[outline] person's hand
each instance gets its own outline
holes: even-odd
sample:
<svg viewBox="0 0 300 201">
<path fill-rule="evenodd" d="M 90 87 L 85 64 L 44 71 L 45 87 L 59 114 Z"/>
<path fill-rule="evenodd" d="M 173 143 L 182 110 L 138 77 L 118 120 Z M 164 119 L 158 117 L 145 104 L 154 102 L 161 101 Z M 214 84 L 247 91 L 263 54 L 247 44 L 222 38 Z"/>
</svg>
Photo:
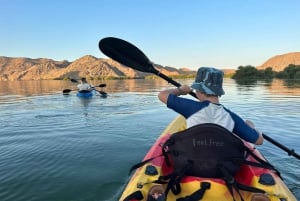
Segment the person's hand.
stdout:
<svg viewBox="0 0 300 201">
<path fill-rule="evenodd" d="M 246 120 L 245 123 L 252 128 L 255 129 L 255 126 L 253 122 L 249 120 Z"/>
<path fill-rule="evenodd" d="M 185 95 L 191 92 L 193 90 L 187 85 L 182 85 L 178 88 L 181 94 L 181 95 Z"/>
<path fill-rule="evenodd" d="M 264 140 L 262 132 L 255 128 L 255 126 L 253 122 L 249 120 L 246 120 L 245 123 L 250 127 L 256 130 L 259 135 L 259 136 L 256 142 L 254 143 L 258 145 L 264 144 L 263 143 Z"/>
</svg>

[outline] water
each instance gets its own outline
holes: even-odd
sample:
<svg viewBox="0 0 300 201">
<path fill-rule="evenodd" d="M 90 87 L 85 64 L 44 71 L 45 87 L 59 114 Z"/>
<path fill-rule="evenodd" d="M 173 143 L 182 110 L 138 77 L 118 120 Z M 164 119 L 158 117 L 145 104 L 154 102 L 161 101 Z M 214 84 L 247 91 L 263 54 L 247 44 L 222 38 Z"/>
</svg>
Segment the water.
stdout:
<svg viewBox="0 0 300 201">
<path fill-rule="evenodd" d="M 32 81 L 0 82 L 0 201 L 113 201 L 118 199 L 128 179 L 128 171 L 131 166 L 142 159 L 160 133 L 177 114 L 165 107 L 157 98 L 158 91 L 172 86 L 160 79 L 158 80 L 132 80 L 104 81 L 108 85 L 104 90 L 110 94 L 107 98 L 95 97 L 89 100 L 84 101 L 76 97 L 75 92 L 71 92 L 69 96 L 62 96 L 62 90 L 66 88 L 74 88 L 68 81 Z M 271 83 L 260 82 L 246 85 L 238 85 L 233 80 L 227 79 L 224 85 L 226 95 L 221 98 L 221 102 L 227 107 L 244 117 L 252 120 L 261 131 L 300 154 L 299 142 L 300 138 L 300 85 L 286 86 L 284 82 L 277 80 Z M 300 200 L 300 161 L 266 141 L 264 145 L 257 147 L 281 173 L 285 181 L 296 197 Z M 182 80 L 179 82 L 188 84 L 192 80 Z"/>
</svg>

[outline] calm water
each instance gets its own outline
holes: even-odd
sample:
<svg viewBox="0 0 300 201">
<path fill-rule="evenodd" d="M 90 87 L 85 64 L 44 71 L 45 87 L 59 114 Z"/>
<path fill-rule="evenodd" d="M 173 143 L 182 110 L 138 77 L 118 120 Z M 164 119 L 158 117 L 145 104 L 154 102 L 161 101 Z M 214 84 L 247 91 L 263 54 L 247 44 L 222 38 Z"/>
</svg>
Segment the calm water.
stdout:
<svg viewBox="0 0 300 201">
<path fill-rule="evenodd" d="M 107 85 L 106 90 L 110 95 L 106 98 L 95 97 L 89 101 L 83 101 L 76 97 L 75 92 L 71 92 L 69 96 L 62 96 L 62 90 L 66 88 L 74 89 L 74 85 L 66 81 L 36 81 L 0 82 L 0 201 L 117 201 L 128 178 L 128 171 L 131 166 L 141 160 L 160 133 L 176 115 L 157 100 L 157 94 L 161 89 L 172 86 L 162 79 L 157 80 L 138 80 L 104 81 Z M 300 154 L 300 85 L 287 84 L 278 80 L 271 83 L 258 82 L 253 84 L 243 85 L 236 84 L 233 80 L 227 79 L 224 85 L 226 93 L 221 99 L 224 105 L 246 118 L 253 120 L 258 128 L 287 147 L 295 149 Z M 293 157 L 289 157 L 285 152 L 266 141 L 264 145 L 257 147 L 281 173 L 288 186 L 300 201 L 300 161 Z M 192 80 L 185 80 L 179 82 L 189 84 Z"/>
</svg>

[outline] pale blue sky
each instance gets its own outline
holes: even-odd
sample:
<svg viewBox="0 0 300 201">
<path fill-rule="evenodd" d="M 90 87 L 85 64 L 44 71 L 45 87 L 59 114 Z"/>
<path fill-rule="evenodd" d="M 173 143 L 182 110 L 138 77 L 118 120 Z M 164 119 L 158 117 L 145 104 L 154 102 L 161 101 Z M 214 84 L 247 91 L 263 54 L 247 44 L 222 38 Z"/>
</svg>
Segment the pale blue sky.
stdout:
<svg viewBox="0 0 300 201">
<path fill-rule="evenodd" d="M 196 69 L 201 66 L 211 66 L 219 68 L 236 68 L 240 65 L 249 65 L 258 66 L 273 56 L 290 52 L 300 52 L 300 0 L 294 0 L 93 0 L 1 0 L 0 23 L 0 56 L 39 58 L 48 58 L 56 60 L 65 60 L 72 61 L 86 55 L 92 55 L 98 58 L 107 58 L 98 50 L 98 43 L 100 39 L 110 36 L 117 37 L 129 41 L 141 49 L 153 62 L 166 66 L 171 66 L 176 68 L 187 67 L 191 69 Z"/>
</svg>

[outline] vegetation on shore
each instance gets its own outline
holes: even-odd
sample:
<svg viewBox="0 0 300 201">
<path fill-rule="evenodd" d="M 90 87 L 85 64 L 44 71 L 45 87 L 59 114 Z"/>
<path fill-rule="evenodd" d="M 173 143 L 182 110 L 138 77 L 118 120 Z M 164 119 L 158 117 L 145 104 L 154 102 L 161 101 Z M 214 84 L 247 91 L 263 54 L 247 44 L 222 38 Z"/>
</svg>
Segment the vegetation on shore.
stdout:
<svg viewBox="0 0 300 201">
<path fill-rule="evenodd" d="M 276 78 L 281 79 L 287 79 L 300 80 L 300 65 L 289 64 L 283 71 L 281 71 L 277 72 L 272 70 L 272 67 L 269 67 L 263 70 L 256 69 L 255 67 L 250 65 L 246 66 L 239 66 L 237 71 L 236 71 L 232 77 L 233 79 L 237 80 L 248 79 L 263 80 Z"/>
<path fill-rule="evenodd" d="M 225 73 L 225 77 L 234 79 L 238 81 L 247 80 L 269 80 L 275 78 L 279 79 L 294 80 L 299 80 L 300 82 L 300 65 L 289 64 L 283 71 L 276 72 L 278 71 L 272 71 L 272 67 L 268 67 L 268 68 L 262 70 L 258 69 L 253 66 L 249 65 L 245 66 L 239 66 L 237 70 L 235 72 Z M 134 79 L 156 79 L 157 77 L 156 75 L 150 74 L 143 77 L 131 77 L 125 76 L 121 77 L 105 76 L 101 76 L 93 77 L 87 76 L 87 79 L 92 80 L 111 80 Z M 170 78 L 175 79 L 186 79 L 195 78 L 196 74 L 196 72 L 194 73 L 187 74 L 173 75 L 169 75 Z M 67 76 L 62 79 L 66 80 L 70 79 Z"/>
</svg>

